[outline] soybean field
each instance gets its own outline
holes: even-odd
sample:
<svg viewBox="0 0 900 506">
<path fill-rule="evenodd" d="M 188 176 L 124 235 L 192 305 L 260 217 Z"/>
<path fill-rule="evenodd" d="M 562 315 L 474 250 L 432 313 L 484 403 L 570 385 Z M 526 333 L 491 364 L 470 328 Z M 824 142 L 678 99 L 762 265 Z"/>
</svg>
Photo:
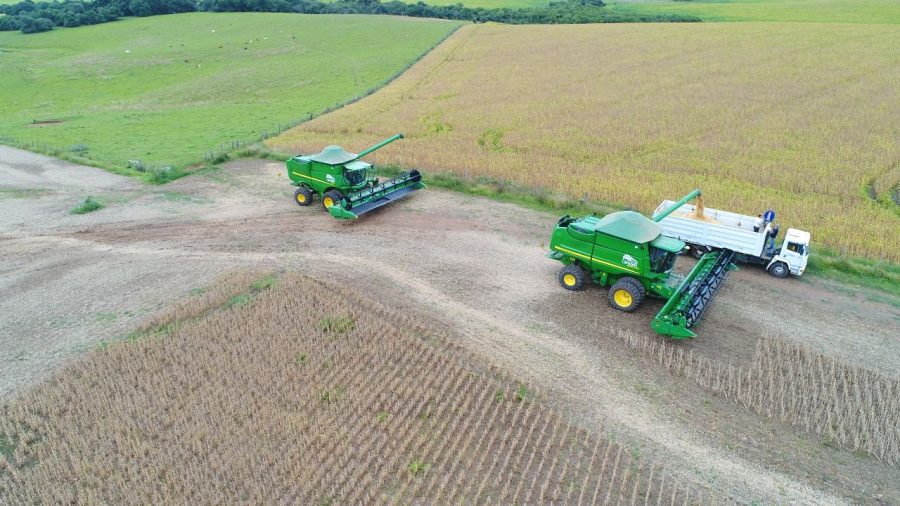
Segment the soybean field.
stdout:
<svg viewBox="0 0 900 506">
<path fill-rule="evenodd" d="M 782 224 L 811 231 L 814 245 L 847 254 L 895 262 L 900 259 L 900 235 L 887 233 L 900 225 L 900 150 L 895 137 L 900 128 L 900 67 L 896 50 L 900 33 L 888 25 L 734 23 L 690 25 L 466 26 L 395 82 L 363 101 L 304 124 L 268 141 L 280 150 L 315 149 L 327 144 L 361 145 L 392 132 L 404 130 L 409 138 L 388 153 L 375 153 L 375 160 L 432 171 L 448 169 L 469 179 L 484 177 L 508 181 L 532 188 L 651 211 L 664 199 L 678 198 L 694 188 L 702 187 L 708 206 L 753 215 L 774 207 Z"/>
</svg>

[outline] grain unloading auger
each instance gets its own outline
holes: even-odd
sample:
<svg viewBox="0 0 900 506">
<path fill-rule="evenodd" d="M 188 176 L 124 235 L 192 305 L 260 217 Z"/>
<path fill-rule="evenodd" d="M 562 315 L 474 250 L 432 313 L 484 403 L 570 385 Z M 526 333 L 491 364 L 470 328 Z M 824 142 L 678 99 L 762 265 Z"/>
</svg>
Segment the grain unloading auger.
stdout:
<svg viewBox="0 0 900 506">
<path fill-rule="evenodd" d="M 379 182 L 373 174 L 373 166 L 369 163 L 359 160 L 364 156 L 396 140 L 403 138 L 403 134 L 397 134 L 374 145 L 357 154 L 348 152 L 337 146 L 328 146 L 316 155 L 298 155 L 286 161 L 288 175 L 294 185 L 298 187 L 294 194 L 295 201 L 301 206 L 309 206 L 312 202 L 314 194 L 320 196 L 324 207 L 337 219 L 355 219 L 361 215 L 400 199 L 419 189 L 425 188 L 421 174 L 416 170 L 403 173 L 395 178 Z"/>
<path fill-rule="evenodd" d="M 559 273 L 559 283 L 568 290 L 580 290 L 590 281 L 609 287 L 608 301 L 616 309 L 627 312 L 635 311 L 648 295 L 668 300 L 654 318 L 651 326 L 656 332 L 679 339 L 697 336 L 691 328 L 697 325 L 730 271 L 736 268 L 732 262 L 734 253 L 726 249 L 705 254 L 686 277 L 673 273 L 676 256 L 686 247 L 684 242 L 661 234 L 661 228 L 658 222 L 701 193 L 698 188 L 669 208 L 657 214 L 653 220 L 633 211 L 623 211 L 612 213 L 602 218 L 593 215 L 580 218 L 565 216 L 559 219 L 551 237 L 549 257 L 562 262 L 564 266 Z"/>
</svg>

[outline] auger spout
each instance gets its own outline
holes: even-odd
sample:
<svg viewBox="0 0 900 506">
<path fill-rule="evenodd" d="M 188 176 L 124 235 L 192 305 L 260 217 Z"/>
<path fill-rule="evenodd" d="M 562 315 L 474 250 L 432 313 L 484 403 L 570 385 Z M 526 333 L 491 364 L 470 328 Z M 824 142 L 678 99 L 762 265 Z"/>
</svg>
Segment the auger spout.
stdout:
<svg viewBox="0 0 900 506">
<path fill-rule="evenodd" d="M 373 152 L 396 140 L 404 138 L 403 133 L 399 133 L 382 141 L 366 149 L 361 152 L 356 156 L 355 160 L 357 160 L 372 152 Z"/>
<path fill-rule="evenodd" d="M 701 195 L 701 190 L 698 188 L 693 191 L 675 203 L 669 208 L 656 215 L 653 219 L 655 222 L 659 222 L 671 214 L 683 205 L 695 198 Z"/>
</svg>

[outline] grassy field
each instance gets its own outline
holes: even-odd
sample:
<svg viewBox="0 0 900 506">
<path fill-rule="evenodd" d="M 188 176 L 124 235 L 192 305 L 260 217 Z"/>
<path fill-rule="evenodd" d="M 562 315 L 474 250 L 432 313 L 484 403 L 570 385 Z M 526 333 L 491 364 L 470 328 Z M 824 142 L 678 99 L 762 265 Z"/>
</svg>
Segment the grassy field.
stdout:
<svg viewBox="0 0 900 506">
<path fill-rule="evenodd" d="M 891 201 L 900 182 L 900 146 L 895 137 L 900 128 L 897 46 L 900 34 L 890 26 L 765 24 L 550 26 L 515 26 L 487 25 L 466 27 L 388 87 L 365 100 L 292 129 L 268 143 L 280 149 L 308 151 L 335 142 L 357 148 L 396 130 L 406 132 L 408 139 L 375 156 L 378 161 L 432 170 L 448 169 L 465 176 L 503 179 L 530 187 L 652 211 L 661 200 L 681 196 L 697 186 L 703 188 L 707 206 L 755 215 L 769 207 L 776 208 L 779 223 L 812 231 L 814 248 L 828 247 L 841 252 L 894 261 L 900 260 L 900 235 L 885 232 L 898 229 L 898 207 Z"/>
<path fill-rule="evenodd" d="M 73 153 L 104 167 L 121 167 L 136 159 L 148 165 L 184 166 L 203 160 L 205 155 L 232 141 L 255 141 L 264 133 L 281 130 L 291 123 L 363 95 L 395 75 L 448 34 L 459 23 L 424 19 L 405 19 L 382 16 L 308 16 L 289 14 L 216 14 L 199 13 L 135 19 L 33 35 L 0 32 L 0 85 L 5 97 L 0 103 L 0 137 L 13 138 L 17 144 L 34 143 Z"/>
<path fill-rule="evenodd" d="M 0 501 L 17 504 L 86 502 L 95 503 L 180 503 L 186 496 L 199 503 L 258 503 L 341 504 L 469 504 L 630 503 L 720 504 L 724 499 L 710 490 L 673 478 L 660 464 L 641 456 L 639 451 L 579 427 L 547 406 L 529 386 L 512 380 L 429 331 L 341 287 L 329 286 L 293 274 L 281 279 L 242 272 L 163 313 L 133 339 L 98 350 L 62 371 L 56 378 L 0 407 Z"/>
</svg>

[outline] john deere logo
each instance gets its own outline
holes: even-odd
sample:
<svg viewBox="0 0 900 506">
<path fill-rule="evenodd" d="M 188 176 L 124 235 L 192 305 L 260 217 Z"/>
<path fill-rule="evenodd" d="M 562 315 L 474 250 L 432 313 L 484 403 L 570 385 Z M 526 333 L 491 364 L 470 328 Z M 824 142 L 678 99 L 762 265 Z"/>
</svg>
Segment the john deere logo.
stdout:
<svg viewBox="0 0 900 506">
<path fill-rule="evenodd" d="M 627 266 L 630 267 L 635 268 L 639 265 L 638 264 L 637 260 L 631 256 L 627 254 L 624 254 L 622 259 L 622 263 Z"/>
<path fill-rule="evenodd" d="M 326 181 L 330 183 L 334 183 L 335 182 L 335 178 L 334 176 L 330 174 L 326 174 Z"/>
</svg>

